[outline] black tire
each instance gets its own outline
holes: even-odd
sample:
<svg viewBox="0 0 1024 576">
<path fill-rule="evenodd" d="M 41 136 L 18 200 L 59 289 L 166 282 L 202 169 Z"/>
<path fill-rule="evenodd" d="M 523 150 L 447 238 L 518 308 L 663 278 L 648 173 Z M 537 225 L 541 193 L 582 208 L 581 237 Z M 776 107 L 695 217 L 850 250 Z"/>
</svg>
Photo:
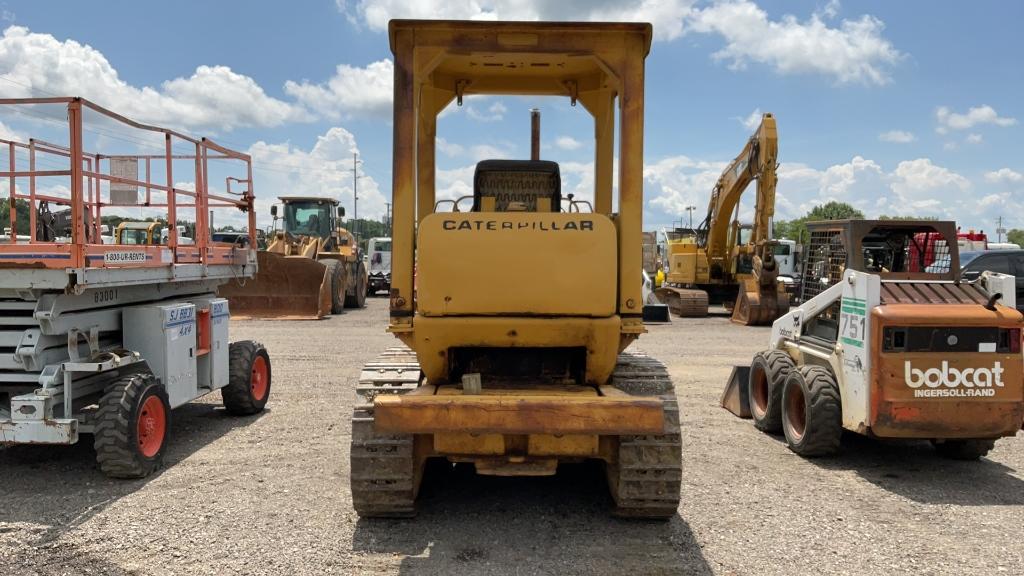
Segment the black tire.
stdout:
<svg viewBox="0 0 1024 576">
<path fill-rule="evenodd" d="M 987 455 L 990 450 L 994 447 L 995 439 L 950 439 L 942 441 L 937 441 L 933 440 L 932 442 L 938 454 L 946 458 L 965 461 L 976 460 Z"/>
<path fill-rule="evenodd" d="M 327 276 L 330 280 L 331 300 L 332 304 L 331 309 L 331 314 L 338 314 L 342 313 L 346 302 L 346 292 L 345 271 L 341 262 L 335 259 L 326 259 L 321 261 L 327 268 Z"/>
<path fill-rule="evenodd" d="M 151 374 L 133 374 L 116 380 L 108 386 L 100 400 L 94 435 L 94 447 L 99 468 L 106 476 L 114 478 L 142 478 L 151 474 L 162 466 L 165 445 L 170 426 L 170 407 L 165 387 Z M 162 410 L 162 420 L 159 414 Z"/>
<path fill-rule="evenodd" d="M 751 415 L 755 427 L 767 433 L 778 433 L 782 431 L 782 395 L 785 382 L 795 365 L 791 357 L 784 352 L 776 350 L 758 352 L 752 360 L 748 383 L 748 395 Z"/>
<path fill-rule="evenodd" d="M 839 450 L 842 433 L 842 412 L 840 394 L 835 378 L 827 368 L 819 366 L 802 366 L 795 370 L 791 371 L 785 382 L 782 400 L 782 411 L 783 429 L 789 448 L 794 452 L 805 457 L 815 457 L 835 454 Z"/>
<path fill-rule="evenodd" d="M 272 375 L 269 355 L 262 344 L 252 341 L 240 341 L 230 343 L 229 354 L 229 384 L 222 389 L 222 397 L 225 408 L 231 415 L 251 415 L 261 412 L 267 403 L 271 391 Z"/>
<path fill-rule="evenodd" d="M 355 277 L 353 281 L 356 287 L 352 293 L 346 293 L 344 303 L 346 308 L 363 308 L 365 305 L 368 280 L 363 263 L 359 261 L 355 266 Z"/>
</svg>

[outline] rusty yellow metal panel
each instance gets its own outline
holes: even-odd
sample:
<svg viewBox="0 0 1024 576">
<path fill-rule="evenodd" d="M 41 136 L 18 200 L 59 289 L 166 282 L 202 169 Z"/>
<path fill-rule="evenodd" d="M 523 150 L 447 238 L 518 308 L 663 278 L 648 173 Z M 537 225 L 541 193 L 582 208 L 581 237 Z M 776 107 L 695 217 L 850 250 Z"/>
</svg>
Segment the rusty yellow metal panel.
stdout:
<svg viewBox="0 0 1024 576">
<path fill-rule="evenodd" d="M 528 453 L 532 456 L 563 456 L 596 457 L 599 452 L 599 436 L 593 435 L 563 435 L 559 436 L 532 434 L 528 440 Z"/>
<path fill-rule="evenodd" d="M 492 315 L 547 315 L 608 317 L 615 313 L 617 267 L 615 255 L 616 242 L 614 226 L 608 218 L 601 214 L 527 213 L 440 213 L 427 216 L 419 226 L 418 309 L 422 316 Z"/>
<path fill-rule="evenodd" d="M 569 396 L 445 395 L 422 396 L 381 395 L 374 399 L 375 428 L 380 433 L 432 434 L 454 432 L 485 434 L 658 434 L 663 432 L 663 409 L 660 399 L 644 397 L 603 397 L 581 398 Z"/>
<path fill-rule="evenodd" d="M 474 434 L 458 432 L 433 434 L 433 441 L 434 453 L 442 455 L 501 455 L 505 453 L 505 440 L 503 434 Z"/>
<path fill-rule="evenodd" d="M 601 318 L 569 317 L 565 318 L 505 317 L 437 317 L 421 316 L 416 318 L 415 332 L 407 341 L 416 351 L 421 368 L 428 381 L 442 381 L 446 379 L 448 366 L 448 350 L 453 347 L 584 347 L 589 351 L 585 377 L 587 383 L 600 384 L 607 382 L 617 358 L 616 352 L 622 327 L 619 317 Z"/>
</svg>

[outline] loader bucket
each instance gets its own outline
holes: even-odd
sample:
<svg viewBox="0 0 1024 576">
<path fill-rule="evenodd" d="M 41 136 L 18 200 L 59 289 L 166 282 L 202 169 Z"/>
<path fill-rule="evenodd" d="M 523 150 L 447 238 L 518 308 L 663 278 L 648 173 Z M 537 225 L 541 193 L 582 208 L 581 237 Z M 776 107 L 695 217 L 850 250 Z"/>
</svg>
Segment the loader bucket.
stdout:
<svg viewBox="0 0 1024 576">
<path fill-rule="evenodd" d="M 753 281 L 741 285 L 732 313 L 731 321 L 748 326 L 771 325 L 777 318 L 789 312 L 789 299 L 787 294 L 779 292 L 775 285 L 758 287 Z"/>
<path fill-rule="evenodd" d="M 326 275 L 327 267 L 318 261 L 298 256 L 284 256 L 274 253 L 262 251 L 258 253 L 258 272 L 253 278 L 246 280 L 233 280 L 219 287 L 219 295 L 228 299 L 232 317 L 240 319 L 251 318 L 286 319 L 319 319 L 331 313 L 330 278 Z"/>
<path fill-rule="evenodd" d="M 720 405 L 741 418 L 751 418 L 749 399 L 749 390 L 748 383 L 750 372 L 750 366 L 745 365 L 741 366 L 734 366 L 729 379 L 720 399 Z"/>
</svg>

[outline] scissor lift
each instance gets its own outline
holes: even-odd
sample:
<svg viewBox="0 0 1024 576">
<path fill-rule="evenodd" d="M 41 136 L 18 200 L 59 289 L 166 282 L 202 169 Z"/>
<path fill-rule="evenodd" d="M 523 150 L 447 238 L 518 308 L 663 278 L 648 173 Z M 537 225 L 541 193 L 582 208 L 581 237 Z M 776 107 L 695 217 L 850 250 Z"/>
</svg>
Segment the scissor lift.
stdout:
<svg viewBox="0 0 1024 576">
<path fill-rule="evenodd" d="M 219 284 L 250 277 L 256 272 L 254 203 L 251 162 L 248 155 L 170 130 L 137 123 L 80 98 L 0 99 L 0 112 L 26 110 L 35 117 L 43 107 L 66 107 L 68 145 L 33 139 L 23 142 L 0 140 L 0 150 L 7 147 L 7 171 L 0 171 L 0 180 L 7 183 L 9 206 L 29 206 L 29 234 L 18 234 L 17 210 L 10 210 L 10 234 L 0 246 L 0 444 L 75 444 L 82 434 L 92 434 L 100 470 L 112 477 L 145 477 L 161 465 L 172 409 L 220 388 L 228 413 L 255 414 L 263 409 L 270 394 L 271 362 L 263 345 L 250 341 L 228 343 L 229 303 L 215 294 Z M 101 230 L 102 211 L 112 209 L 112 187 L 144 193 L 135 206 L 163 212 L 169 225 L 166 245 L 104 245 Z M 163 154 L 107 155 L 83 151 L 83 116 L 97 117 L 97 134 L 112 135 L 120 128 L 144 135 L 136 142 L 162 141 Z M 229 211 L 248 216 L 249 246 L 214 242 L 209 238 L 211 213 Z M 67 236 L 50 234 L 39 221 L 53 204 L 71 210 Z M 195 214 L 195 243 L 179 245 L 176 222 L 183 213 Z M 211 194 L 209 179 L 228 165 L 224 188 Z M 135 174 L 125 174 L 124 165 L 137 167 Z"/>
</svg>

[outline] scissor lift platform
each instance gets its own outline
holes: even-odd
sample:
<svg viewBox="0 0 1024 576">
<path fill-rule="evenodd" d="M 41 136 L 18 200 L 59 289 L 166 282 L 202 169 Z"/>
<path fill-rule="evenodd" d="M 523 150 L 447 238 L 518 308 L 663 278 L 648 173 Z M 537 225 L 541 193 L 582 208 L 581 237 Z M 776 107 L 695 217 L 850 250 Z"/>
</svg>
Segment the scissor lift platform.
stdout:
<svg viewBox="0 0 1024 576">
<path fill-rule="evenodd" d="M 65 146 L 34 138 L 24 142 L 0 139 L 0 149 L 7 147 L 8 170 L 0 170 L 0 180 L 8 179 L 8 206 L 29 205 L 28 234 L 18 233 L 17 210 L 10 210 L 10 230 L 0 247 L 0 444 L 73 444 L 83 432 L 92 434 L 100 470 L 113 477 L 144 477 L 161 465 L 172 409 L 220 388 L 228 413 L 253 414 L 262 410 L 269 396 L 271 372 L 267 350 L 253 341 L 228 343 L 229 303 L 215 294 L 219 284 L 252 277 L 256 270 L 254 201 L 250 156 L 178 132 L 137 123 L 79 98 L 0 99 L 0 112 L 13 107 L 65 106 L 67 111 L 69 141 Z M 167 242 L 160 244 L 123 244 L 106 242 L 101 231 L 103 211 L 125 203 L 113 201 L 113 187 L 146 193 L 136 206 L 162 212 L 169 224 Z M 106 134 L 114 124 L 164 140 L 164 154 L 110 155 L 83 151 L 83 117 L 86 112 L 100 116 Z M 249 247 L 211 241 L 211 211 L 240 211 L 248 217 Z M 222 190 L 210 193 L 211 160 L 231 165 Z M 194 215 L 195 242 L 180 241 L 177 224 L 183 212 Z M 63 206 L 68 230 L 54 231 L 50 205 Z M 64 165 L 66 169 L 37 170 L 38 166 Z M 49 185 L 56 177 L 66 183 L 63 188 Z M 135 167 L 135 175 L 125 174 L 124 165 Z M 154 166 L 167 171 L 154 178 Z M 192 169 L 182 176 L 181 163 Z M 191 185 L 174 184 L 191 178 Z"/>
</svg>

